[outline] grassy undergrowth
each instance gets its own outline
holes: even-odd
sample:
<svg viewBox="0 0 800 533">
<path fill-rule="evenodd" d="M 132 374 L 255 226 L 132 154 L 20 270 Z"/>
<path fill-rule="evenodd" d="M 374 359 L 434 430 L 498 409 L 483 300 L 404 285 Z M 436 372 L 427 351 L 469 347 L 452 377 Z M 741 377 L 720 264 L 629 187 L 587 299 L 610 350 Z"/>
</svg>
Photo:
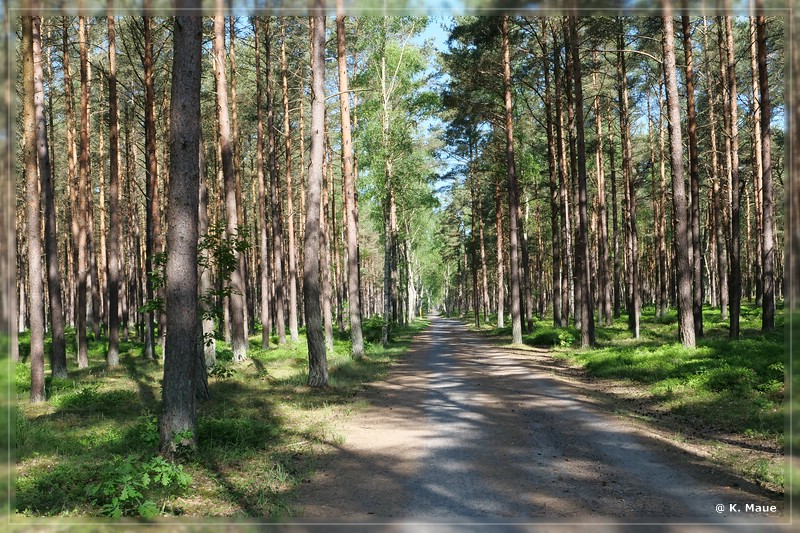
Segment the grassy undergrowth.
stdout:
<svg viewBox="0 0 800 533">
<path fill-rule="evenodd" d="M 689 430 L 712 437 L 727 438 L 731 436 L 774 451 L 775 460 L 753 460 L 752 464 L 740 465 L 751 477 L 772 487 L 784 487 L 783 449 L 786 420 L 785 398 L 786 362 L 784 316 L 782 305 L 777 309 L 775 331 L 767 334 L 761 332 L 761 309 L 744 303 L 741 318 L 741 340 L 728 340 L 728 320 L 722 320 L 718 309 L 704 308 L 704 336 L 698 340 L 696 349 L 685 349 L 677 340 L 677 313 L 673 308 L 665 318 L 656 318 L 654 308 L 642 309 L 640 338 L 636 340 L 627 328 L 627 318 L 624 314 L 609 327 L 596 327 L 596 348 L 579 350 L 580 332 L 572 327 L 554 328 L 551 316 L 535 321 L 532 332 L 522 337 L 526 345 L 553 347 L 553 356 L 584 368 L 588 376 L 619 381 L 637 391 L 637 411 L 665 413 Z M 482 327 L 485 333 L 503 339 L 510 336 L 510 324 L 503 329 Z M 496 323 L 493 316 L 489 323 Z"/>
<path fill-rule="evenodd" d="M 302 330 L 299 344 L 276 348 L 261 350 L 260 335 L 251 337 L 248 361 L 231 364 L 229 346 L 217 341 L 219 364 L 209 380 L 211 399 L 199 406 L 197 430 L 199 445 L 177 465 L 160 461 L 157 455 L 162 363 L 143 360 L 141 343 L 121 342 L 121 366 L 110 370 L 105 367 L 106 341 L 102 339 L 89 342 L 89 368 L 77 370 L 73 345 L 68 337 L 69 379 L 47 379 L 48 402 L 36 406 L 26 403 L 30 387 L 30 367 L 27 360 L 28 340 L 24 334 L 20 339 L 21 363 L 16 365 L 16 513 L 25 516 L 69 516 L 126 515 L 150 517 L 167 515 L 280 517 L 293 514 L 285 494 L 313 473 L 316 459 L 344 439 L 336 430 L 339 418 L 362 405 L 357 395 L 364 383 L 381 379 L 409 347 L 412 337 L 429 324 L 422 320 L 394 331 L 394 342 L 384 349 L 379 343 L 380 321 L 369 320 L 365 322 L 366 356 L 362 361 L 351 360 L 349 335 L 336 335 L 333 353 L 328 353 L 330 387 L 319 391 L 305 386 L 307 375 L 307 348 Z"/>
</svg>

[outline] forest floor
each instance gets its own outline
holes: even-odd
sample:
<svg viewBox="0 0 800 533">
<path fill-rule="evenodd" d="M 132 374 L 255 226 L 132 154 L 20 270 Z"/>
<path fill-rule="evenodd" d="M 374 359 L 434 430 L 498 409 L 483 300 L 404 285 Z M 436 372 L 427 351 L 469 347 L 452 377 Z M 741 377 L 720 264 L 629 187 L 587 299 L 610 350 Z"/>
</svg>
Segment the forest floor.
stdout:
<svg viewBox="0 0 800 533">
<path fill-rule="evenodd" d="M 598 330 L 598 349 L 585 351 L 572 348 L 576 331 L 537 324 L 522 346 L 509 346 L 508 330 L 476 329 L 455 320 L 433 317 L 396 330 L 392 344 L 385 348 L 379 345 L 380 320 L 366 321 L 367 358 L 351 361 L 347 333 L 336 335 L 334 352 L 329 354 L 330 387 L 316 391 L 305 386 L 307 356 L 303 333 L 298 343 L 261 350 L 259 336 L 250 337 L 250 359 L 236 366 L 225 343 L 217 343 L 219 364 L 209 379 L 212 400 L 199 405 L 198 448 L 177 465 L 160 463 L 156 454 L 162 364 L 143 360 L 138 342 L 123 342 L 120 368 L 105 368 L 105 340 L 90 340 L 89 369 L 75 369 L 74 331 L 68 339 L 69 380 L 47 379 L 47 404 L 26 404 L 30 382 L 26 335 L 20 336 L 21 363 L 16 365 L 16 520 L 108 515 L 247 518 L 297 521 L 406 519 L 539 521 L 594 518 L 621 521 L 687 519 L 694 523 L 778 520 L 783 516 L 783 445 L 782 332 L 765 338 L 752 330 L 750 311 L 744 315 L 745 342 L 727 343 L 720 320 L 708 320 L 707 335 L 696 352 L 674 347 L 674 319 L 643 321 L 643 339 L 630 339 L 623 322 Z M 774 513 L 745 512 L 748 503 L 777 506 Z M 716 513 L 718 505 L 737 504 L 739 512 Z"/>
<path fill-rule="evenodd" d="M 783 514 L 783 496 L 750 481 L 716 459 L 708 446 L 691 437 L 675 438 L 675 432 L 643 417 L 626 416 L 619 406 L 620 391 L 595 381 L 587 381 L 577 369 L 554 357 L 550 349 L 497 344 L 489 337 L 472 332 L 459 320 L 434 318 L 432 326 L 417 337 L 410 352 L 393 368 L 390 377 L 361 393 L 369 406 L 352 414 L 342 422 L 343 441 L 324 457 L 314 477 L 294 488 L 291 495 L 299 517 L 318 520 L 377 521 L 381 519 L 435 521 L 448 520 L 539 521 L 573 519 L 596 519 L 604 521 L 659 521 L 681 519 L 696 523 L 775 523 Z M 747 504 L 775 506 L 776 512 L 745 512 Z"/>
<path fill-rule="evenodd" d="M 174 464 L 161 461 L 157 453 L 163 367 L 160 347 L 155 347 L 160 360 L 150 362 L 142 357 L 142 344 L 132 338 L 121 343 L 121 365 L 112 369 L 105 367 L 106 339 L 89 336 L 89 368 L 76 368 L 74 329 L 67 333 L 68 379 L 52 379 L 47 364 L 46 403 L 32 405 L 27 402 L 30 387 L 29 334 L 19 335 L 20 362 L 11 366 L 12 403 L 16 466 L 12 522 L 31 525 L 56 518 L 93 516 L 231 518 L 264 517 L 271 519 L 294 514 L 287 495 L 295 485 L 306 482 L 320 457 L 344 441 L 338 422 L 365 405 L 359 394 L 367 383 L 384 378 L 393 364 L 408 350 L 413 336 L 428 326 L 427 320 L 418 320 L 406 327 L 393 327 L 392 343 L 384 347 L 379 343 L 381 320 L 364 320 L 365 359 L 352 361 L 348 333 L 335 334 L 333 352 L 328 351 L 329 387 L 322 389 L 307 388 L 307 347 L 302 327 L 299 342 L 278 346 L 274 335 L 270 350 L 262 350 L 260 334 L 252 336 L 246 362 L 231 364 L 232 352 L 225 342 L 217 341 L 217 365 L 208 377 L 211 399 L 199 405 L 197 417 L 197 448 Z"/>
</svg>

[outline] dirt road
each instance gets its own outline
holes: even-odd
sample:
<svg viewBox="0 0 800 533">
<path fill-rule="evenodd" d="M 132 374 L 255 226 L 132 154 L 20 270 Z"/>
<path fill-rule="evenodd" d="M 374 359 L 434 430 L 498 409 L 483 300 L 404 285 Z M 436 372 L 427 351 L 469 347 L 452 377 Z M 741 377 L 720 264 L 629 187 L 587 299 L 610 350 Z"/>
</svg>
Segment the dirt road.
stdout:
<svg viewBox="0 0 800 533">
<path fill-rule="evenodd" d="M 431 327 L 418 337 L 406 358 L 394 368 L 388 380 L 369 387 L 364 395 L 371 406 L 349 417 L 341 429 L 346 441 L 324 461 L 317 475 L 302 487 L 295 504 L 303 518 L 353 521 L 378 519 L 451 520 L 492 519 L 522 521 L 577 519 L 612 519 L 616 521 L 662 521 L 683 519 L 696 523 L 762 522 L 780 519 L 783 502 L 674 445 L 649 435 L 646 430 L 610 413 L 581 391 L 580 384 L 563 379 L 534 363 L 529 355 L 510 352 L 467 330 L 459 321 L 434 318 Z M 778 512 L 746 512 L 746 504 L 777 505 Z"/>
</svg>

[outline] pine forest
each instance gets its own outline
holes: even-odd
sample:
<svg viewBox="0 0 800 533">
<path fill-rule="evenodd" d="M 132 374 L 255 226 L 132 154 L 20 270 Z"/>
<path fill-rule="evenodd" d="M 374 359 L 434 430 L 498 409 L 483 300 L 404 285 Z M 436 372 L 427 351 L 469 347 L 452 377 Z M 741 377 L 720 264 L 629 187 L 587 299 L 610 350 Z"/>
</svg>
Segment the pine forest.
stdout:
<svg viewBox="0 0 800 533">
<path fill-rule="evenodd" d="M 7 89 L 13 100 L 9 159 L 16 203 L 3 246 L 10 257 L 6 317 L 9 324 L 16 464 L 15 516 L 258 516 L 276 519 L 316 515 L 308 500 L 328 501 L 316 481 L 351 438 L 347 418 L 375 411 L 382 384 L 409 378 L 430 380 L 392 397 L 393 417 L 425 404 L 422 426 L 458 428 L 437 410 L 437 379 L 472 384 L 458 402 L 498 394 L 489 376 L 499 349 L 523 375 L 532 361 L 584 383 L 616 383 L 621 411 L 672 434 L 725 443 L 714 463 L 775 501 L 791 491 L 783 469 L 790 382 L 784 356 L 784 313 L 797 289 L 788 253 L 798 241 L 787 220 L 799 196 L 789 188 L 789 78 L 791 17 L 756 3 L 731 12 L 685 10 L 669 1 L 643 12 L 518 11 L 420 16 L 313 2 L 296 11 L 240 10 L 179 0 L 170 8 L 135 11 L 25 9 L 4 14 L 11 33 Z M 511 426 L 527 427 L 542 411 L 502 410 Z M 380 467 L 358 460 L 359 477 L 380 485 Z M 513 396 L 529 389 L 521 377 L 497 377 Z M 623 513 L 586 504 L 570 515 Z M 407 501 L 439 501 L 414 491 Z M 353 486 L 342 476 L 335 495 Z M 457 505 L 451 513 L 473 516 Z"/>
</svg>

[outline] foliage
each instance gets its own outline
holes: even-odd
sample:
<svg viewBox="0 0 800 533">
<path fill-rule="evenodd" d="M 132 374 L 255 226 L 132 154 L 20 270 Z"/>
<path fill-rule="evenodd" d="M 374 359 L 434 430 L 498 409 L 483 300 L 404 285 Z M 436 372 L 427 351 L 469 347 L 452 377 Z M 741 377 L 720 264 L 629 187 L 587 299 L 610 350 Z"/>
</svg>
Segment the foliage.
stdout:
<svg viewBox="0 0 800 533">
<path fill-rule="evenodd" d="M 565 328 L 539 327 L 534 335 L 524 339 L 526 343 L 534 345 L 566 347 L 573 346 L 580 340 L 580 332 L 573 327 Z"/>
<path fill-rule="evenodd" d="M 86 489 L 86 493 L 101 510 L 103 514 L 113 517 L 130 516 L 140 516 L 144 518 L 151 518 L 163 512 L 169 498 L 187 488 L 192 481 L 191 476 L 184 472 L 183 467 L 167 461 L 159 455 L 145 460 L 132 455 L 125 457 L 116 457 L 99 472 L 99 482 L 89 485 Z"/>
<path fill-rule="evenodd" d="M 166 286 L 166 277 L 165 270 L 167 258 L 166 252 L 154 253 L 153 260 L 153 270 L 147 273 L 148 278 L 153 288 L 154 293 Z M 145 313 L 164 312 L 165 308 L 165 303 L 163 298 L 155 296 L 138 309 L 138 313 Z"/>
<path fill-rule="evenodd" d="M 221 287 L 213 287 L 201 296 L 202 319 L 221 319 L 221 309 L 214 304 L 233 293 L 234 288 L 228 284 L 237 266 L 236 254 L 246 252 L 250 247 L 249 241 L 250 235 L 249 229 L 243 226 L 238 228 L 236 233 L 229 237 L 224 222 L 218 221 L 217 223 L 210 225 L 207 233 L 201 237 L 198 246 L 198 264 L 201 269 L 214 269 L 222 281 Z M 204 341 L 208 347 L 214 342 L 213 333 L 207 332 Z"/>
<path fill-rule="evenodd" d="M 236 373 L 236 369 L 232 368 L 233 367 L 227 365 L 217 364 L 208 372 L 208 376 L 217 378 L 222 379 L 233 377 Z"/>
</svg>

